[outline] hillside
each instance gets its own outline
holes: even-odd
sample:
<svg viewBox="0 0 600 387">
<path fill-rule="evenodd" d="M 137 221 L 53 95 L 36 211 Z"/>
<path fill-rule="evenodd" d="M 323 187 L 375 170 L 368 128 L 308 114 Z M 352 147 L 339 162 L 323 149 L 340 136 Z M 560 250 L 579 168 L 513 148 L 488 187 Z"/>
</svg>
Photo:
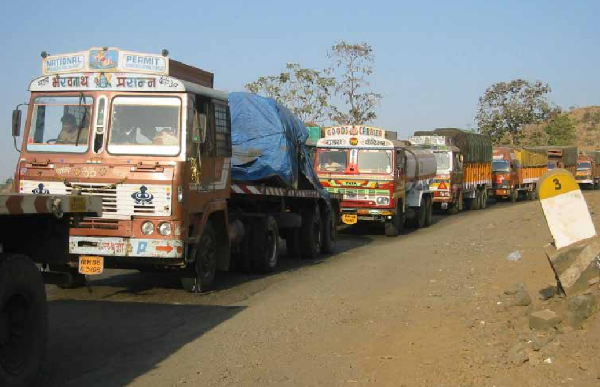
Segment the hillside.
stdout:
<svg viewBox="0 0 600 387">
<path fill-rule="evenodd" d="M 571 110 L 566 113 L 575 126 L 577 139 L 576 144 L 580 149 L 587 150 L 593 150 L 600 149 L 600 106 L 587 106 L 589 107 L 576 108 Z M 522 145 L 544 145 L 547 137 L 543 130 L 546 124 L 528 126 L 524 129 L 525 135 L 525 139 Z"/>
</svg>

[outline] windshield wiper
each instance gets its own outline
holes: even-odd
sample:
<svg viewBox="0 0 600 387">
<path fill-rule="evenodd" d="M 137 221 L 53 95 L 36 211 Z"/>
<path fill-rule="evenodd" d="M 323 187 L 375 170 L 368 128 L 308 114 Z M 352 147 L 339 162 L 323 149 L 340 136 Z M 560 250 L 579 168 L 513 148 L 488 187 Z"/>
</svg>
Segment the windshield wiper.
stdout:
<svg viewBox="0 0 600 387">
<path fill-rule="evenodd" d="M 84 112 L 79 125 L 78 128 L 77 133 L 75 146 L 78 146 L 79 141 L 79 137 L 85 121 L 87 117 L 87 104 L 84 111 Z M 78 110 L 80 110 L 82 105 L 82 103 L 85 99 L 83 92 L 80 93 Z"/>
</svg>

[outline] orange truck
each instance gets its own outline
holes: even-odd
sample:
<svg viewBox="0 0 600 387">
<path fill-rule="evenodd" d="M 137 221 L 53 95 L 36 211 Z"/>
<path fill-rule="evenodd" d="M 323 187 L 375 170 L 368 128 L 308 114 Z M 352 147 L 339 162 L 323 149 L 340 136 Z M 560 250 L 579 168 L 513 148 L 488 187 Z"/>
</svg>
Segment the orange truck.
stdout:
<svg viewBox="0 0 600 387">
<path fill-rule="evenodd" d="M 245 142 L 232 144 L 232 136 L 243 136 L 241 127 L 232 124 L 231 95 L 213 88 L 214 74 L 171 59 L 166 50 L 159 54 L 140 53 L 109 47 L 96 47 L 84 51 L 58 55 L 42 54 L 42 76 L 32 81 L 20 156 L 15 175 L 16 189 L 23 194 L 68 194 L 73 192 L 103 198 L 103 216 L 85 218 L 70 229 L 69 253 L 52 257 L 50 270 L 72 274 L 74 284 L 80 283 L 80 271 L 86 267 L 174 270 L 180 272 L 182 287 L 191 292 L 205 291 L 213 285 L 216 271 L 237 267 L 245 271 L 268 272 L 276 267 L 280 250 L 280 237 L 286 239 L 288 255 L 314 259 L 320 252 L 332 253 L 335 243 L 335 202 L 320 185 L 303 145 L 308 134 L 303 124 L 286 109 L 271 100 L 261 102 L 264 107 L 238 116 L 238 124 L 268 113 L 259 125 L 278 125 L 261 149 L 246 152 L 243 160 L 236 156 L 235 147 Z M 268 173 L 276 163 L 286 183 L 243 174 L 243 165 L 261 165 Z M 264 162 L 268 151 L 277 151 L 278 163 Z M 259 126 L 251 137 L 261 139 L 264 126 Z M 18 106 L 12 116 L 20 118 Z M 13 128 L 13 136 L 19 136 L 19 130 Z M 269 139 L 277 139 L 276 145 L 268 143 Z M 231 174 L 242 169 L 236 178 Z"/>
<path fill-rule="evenodd" d="M 592 151 L 588 152 L 582 152 L 579 156 L 577 162 L 576 181 L 582 186 L 586 186 L 594 189 L 598 189 L 600 185 L 600 152 L 596 151 Z"/>
<path fill-rule="evenodd" d="M 324 137 L 318 140 L 315 158 L 315 168 L 322 185 L 332 194 L 344 195 L 341 204 L 341 221 L 346 224 L 354 224 L 358 222 L 379 222 L 385 224 L 385 235 L 390 236 L 397 236 L 405 223 L 415 228 L 428 227 L 432 221 L 432 194 L 429 187 L 436 170 L 435 158 L 426 150 L 408 146 L 401 142 L 391 139 L 384 129 L 366 126 L 340 126 L 324 128 Z"/>
<path fill-rule="evenodd" d="M 542 175 L 547 171 L 548 159 L 547 152 L 539 149 L 514 147 L 508 146 L 502 146 L 493 148 L 492 177 L 492 195 L 497 198 L 509 198 L 512 202 L 516 202 L 521 194 L 529 200 L 535 199 L 537 182 Z"/>
<path fill-rule="evenodd" d="M 430 187 L 433 193 L 433 200 L 435 205 L 451 214 L 455 213 L 464 208 L 471 209 L 481 209 L 487 207 L 488 190 L 492 188 L 491 168 L 492 164 L 492 148 L 491 139 L 487 136 L 454 128 L 440 128 L 433 131 L 418 131 L 408 139 L 412 144 L 428 148 L 435 156 L 437 163 L 437 170 L 436 177 Z"/>
</svg>

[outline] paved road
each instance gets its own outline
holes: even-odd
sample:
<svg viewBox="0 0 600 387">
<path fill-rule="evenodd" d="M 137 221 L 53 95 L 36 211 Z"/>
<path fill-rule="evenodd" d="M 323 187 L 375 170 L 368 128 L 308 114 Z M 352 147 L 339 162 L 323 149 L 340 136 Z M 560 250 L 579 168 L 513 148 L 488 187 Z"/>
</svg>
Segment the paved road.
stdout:
<svg viewBox="0 0 600 387">
<path fill-rule="evenodd" d="M 488 350 L 477 351 L 480 340 L 494 340 L 469 331 L 468 321 L 495 313 L 489 300 L 514 281 L 526 281 L 532 270 L 543 273 L 536 283 L 543 284 L 552 278 L 545 270 L 539 247 L 549 239 L 537 202 L 512 204 L 502 203 L 483 211 L 467 212 L 449 217 L 437 215 L 431 228 L 406 233 L 396 238 L 386 238 L 378 228 L 353 227 L 345 230 L 339 242 L 339 254 L 311 262 L 283 260 L 280 271 L 267 277 L 227 273 L 219 276 L 217 290 L 207 295 L 192 295 L 180 290 L 177 275 L 166 273 L 141 274 L 129 271 L 116 271 L 92 282 L 92 293 L 82 289 L 64 291 L 49 286 L 51 329 L 50 357 L 43 381 L 43 386 L 100 386 L 104 387 L 201 385 L 206 386 L 330 386 L 355 384 L 425 386 L 440 385 L 487 385 L 490 380 L 505 380 L 506 374 L 493 366 L 501 352 L 494 345 Z M 525 256 L 518 273 L 503 258 L 517 247 Z M 531 227 L 529 235 L 510 235 L 518 227 Z M 501 335 L 489 326 L 488 335 Z M 516 372 L 511 380 L 520 380 L 521 374 Z"/>
</svg>

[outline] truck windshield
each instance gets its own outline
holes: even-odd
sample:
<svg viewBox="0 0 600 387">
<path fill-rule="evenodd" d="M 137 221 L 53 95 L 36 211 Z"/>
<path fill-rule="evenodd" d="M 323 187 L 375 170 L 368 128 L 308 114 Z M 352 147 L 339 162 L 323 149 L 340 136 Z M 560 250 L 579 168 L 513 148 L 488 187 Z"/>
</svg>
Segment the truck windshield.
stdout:
<svg viewBox="0 0 600 387">
<path fill-rule="evenodd" d="M 88 144 L 91 109 L 93 101 L 92 97 L 65 97 L 45 96 L 35 98 L 33 105 L 32 119 L 26 147 L 28 151 L 39 152 L 84 153 L 88 150 Z"/>
<path fill-rule="evenodd" d="M 494 160 L 492 163 L 492 171 L 495 172 L 510 172 L 510 166 L 508 162 L 504 160 Z"/>
<path fill-rule="evenodd" d="M 392 172 L 392 152 L 387 150 L 359 150 L 358 155 L 358 171 L 365 173 L 384 173 L 388 174 Z"/>
<path fill-rule="evenodd" d="M 577 170 L 590 170 L 591 168 L 591 163 L 589 162 L 578 162 L 577 165 Z"/>
<path fill-rule="evenodd" d="M 440 171 L 444 170 L 448 170 L 451 168 L 450 161 L 450 154 L 447 152 L 434 152 L 434 155 L 436 160 L 437 166 L 437 170 Z"/>
<path fill-rule="evenodd" d="M 318 170 L 326 172 L 344 172 L 346 168 L 347 164 L 347 159 L 348 155 L 346 150 L 321 150 L 318 154 Z"/>
<path fill-rule="evenodd" d="M 176 97 L 115 97 L 112 102 L 111 123 L 108 146 L 108 152 L 115 154 L 168 155 L 178 155 L 180 148 L 180 120 L 181 100 Z"/>
</svg>

